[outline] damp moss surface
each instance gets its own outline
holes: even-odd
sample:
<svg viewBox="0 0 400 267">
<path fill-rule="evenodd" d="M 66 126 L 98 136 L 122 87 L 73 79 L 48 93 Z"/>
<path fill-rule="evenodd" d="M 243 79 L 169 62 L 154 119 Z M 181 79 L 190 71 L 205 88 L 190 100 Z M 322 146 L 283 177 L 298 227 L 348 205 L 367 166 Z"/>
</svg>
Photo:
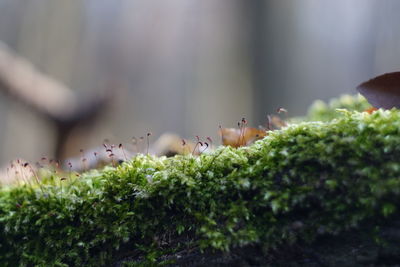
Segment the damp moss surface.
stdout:
<svg viewBox="0 0 400 267">
<path fill-rule="evenodd" d="M 397 213 L 400 202 L 400 112 L 394 109 L 389 111 L 379 110 L 371 114 L 345 110 L 335 111 L 335 119 L 324 122 L 304 122 L 290 125 L 284 129 L 271 132 L 267 137 L 248 147 L 239 148 L 221 147 L 210 153 L 199 156 L 177 156 L 170 158 L 140 155 L 116 168 L 108 167 L 102 170 L 87 172 L 77 179 L 59 182 L 59 177 L 52 176 L 41 184 L 10 187 L 0 189 L 0 262 L 2 266 L 108 266 L 117 260 L 128 256 L 140 262 L 161 264 L 159 260 L 162 255 L 186 248 L 207 249 L 223 251 L 254 244 L 262 246 L 266 250 L 298 242 L 311 242 L 320 234 L 335 234 L 358 227 L 373 218 L 375 226 Z"/>
</svg>

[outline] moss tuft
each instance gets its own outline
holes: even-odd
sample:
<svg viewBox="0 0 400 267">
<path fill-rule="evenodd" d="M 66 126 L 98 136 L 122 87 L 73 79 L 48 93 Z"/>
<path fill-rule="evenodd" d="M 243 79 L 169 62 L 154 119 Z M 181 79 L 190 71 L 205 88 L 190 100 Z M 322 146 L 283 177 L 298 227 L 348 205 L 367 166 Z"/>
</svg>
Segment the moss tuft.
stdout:
<svg viewBox="0 0 400 267">
<path fill-rule="evenodd" d="M 323 102 L 325 101 L 319 100 L 315 101 L 310 107 L 307 115 L 307 119 L 311 121 L 329 121 L 339 116 L 335 109 L 346 109 L 352 111 L 357 111 L 361 112 L 371 107 L 371 106 L 363 96 L 359 94 L 357 95 L 346 95 L 348 94 L 340 96 L 341 97 L 332 99 L 328 103 Z"/>
</svg>

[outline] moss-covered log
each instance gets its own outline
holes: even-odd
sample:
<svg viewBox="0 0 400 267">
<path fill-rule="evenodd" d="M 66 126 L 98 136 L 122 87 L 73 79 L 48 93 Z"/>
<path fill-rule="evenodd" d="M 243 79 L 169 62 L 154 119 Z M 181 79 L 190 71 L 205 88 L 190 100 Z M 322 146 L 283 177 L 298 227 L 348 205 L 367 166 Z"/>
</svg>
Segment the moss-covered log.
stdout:
<svg viewBox="0 0 400 267">
<path fill-rule="evenodd" d="M 334 120 L 327 122 L 307 122 L 291 125 L 282 130 L 271 132 L 269 136 L 251 146 L 238 149 L 222 147 L 209 154 L 204 154 L 198 157 L 178 156 L 171 158 L 157 158 L 149 156 L 139 156 L 121 166 L 87 173 L 76 180 L 56 182 L 59 178 L 54 177 L 41 185 L 23 186 L 0 189 L 0 261 L 4 266 L 28 265 L 51 266 L 92 266 L 107 265 L 121 257 L 128 255 L 135 259 L 154 261 L 164 253 L 169 253 L 185 248 L 213 249 L 226 251 L 252 244 L 261 245 L 265 251 L 287 244 L 312 241 L 320 234 L 336 234 L 372 221 L 375 227 L 396 213 L 400 203 L 400 112 L 396 110 L 386 111 L 380 110 L 371 114 L 344 111 Z"/>
</svg>

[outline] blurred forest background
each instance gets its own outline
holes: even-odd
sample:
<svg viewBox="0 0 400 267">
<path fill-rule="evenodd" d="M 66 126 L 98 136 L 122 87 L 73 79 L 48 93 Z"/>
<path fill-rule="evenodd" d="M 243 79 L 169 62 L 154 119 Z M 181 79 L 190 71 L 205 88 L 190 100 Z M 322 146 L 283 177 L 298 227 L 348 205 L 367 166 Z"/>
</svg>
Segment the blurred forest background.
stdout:
<svg viewBox="0 0 400 267">
<path fill-rule="evenodd" d="M 355 87 L 361 82 L 379 74 L 400 70 L 400 1 L 396 0 L 251 0 L 167 0 L 0 0 L 0 40 L 28 60 L 42 72 L 56 79 L 74 90 L 79 98 L 95 97 L 105 91 L 112 91 L 112 102 L 97 124 L 81 133 L 81 140 L 75 144 L 74 152 L 100 145 L 106 137 L 115 143 L 129 142 L 132 136 L 142 136 L 151 131 L 153 141 L 164 132 L 174 132 L 186 138 L 192 138 L 196 135 L 217 137 L 218 125 L 233 127 L 245 116 L 253 127 L 265 123 L 267 114 L 272 113 L 279 107 L 285 107 L 291 116 L 304 114 L 314 99 L 328 99 L 344 93 L 355 93 Z M 0 92 L 0 164 L 18 157 L 33 161 L 54 151 L 55 141 L 54 127 L 46 119 Z"/>
</svg>

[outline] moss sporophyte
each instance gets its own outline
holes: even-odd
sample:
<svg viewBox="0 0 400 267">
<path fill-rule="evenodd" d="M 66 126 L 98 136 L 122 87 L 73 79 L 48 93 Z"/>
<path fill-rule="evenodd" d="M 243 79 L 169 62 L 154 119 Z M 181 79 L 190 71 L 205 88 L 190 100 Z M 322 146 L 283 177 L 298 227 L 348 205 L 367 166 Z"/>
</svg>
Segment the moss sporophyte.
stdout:
<svg viewBox="0 0 400 267">
<path fill-rule="evenodd" d="M 272 131 L 264 138 L 247 147 L 218 147 L 214 151 L 196 156 L 189 153 L 169 158 L 141 154 L 117 167 L 106 166 L 103 170 L 92 170 L 84 173 L 78 178 L 71 175 L 59 177 L 53 173 L 42 174 L 40 186 L 36 183 L 0 188 L 0 261 L 2 266 L 107 266 L 124 255 L 155 261 L 165 253 L 185 247 L 228 251 L 236 247 L 257 244 L 269 249 L 285 244 L 292 244 L 299 241 L 313 241 L 320 233 L 335 234 L 362 225 L 370 219 L 388 218 L 397 212 L 400 200 L 400 113 L 397 109 L 376 111 L 372 113 L 351 111 L 355 106 L 357 110 L 364 110 L 368 105 L 363 98 L 344 97 L 329 105 L 316 104 L 310 111 L 309 118 L 330 118 L 325 121 L 307 121 L 290 124 L 281 130 Z M 345 106 L 350 110 L 333 110 Z"/>
</svg>

